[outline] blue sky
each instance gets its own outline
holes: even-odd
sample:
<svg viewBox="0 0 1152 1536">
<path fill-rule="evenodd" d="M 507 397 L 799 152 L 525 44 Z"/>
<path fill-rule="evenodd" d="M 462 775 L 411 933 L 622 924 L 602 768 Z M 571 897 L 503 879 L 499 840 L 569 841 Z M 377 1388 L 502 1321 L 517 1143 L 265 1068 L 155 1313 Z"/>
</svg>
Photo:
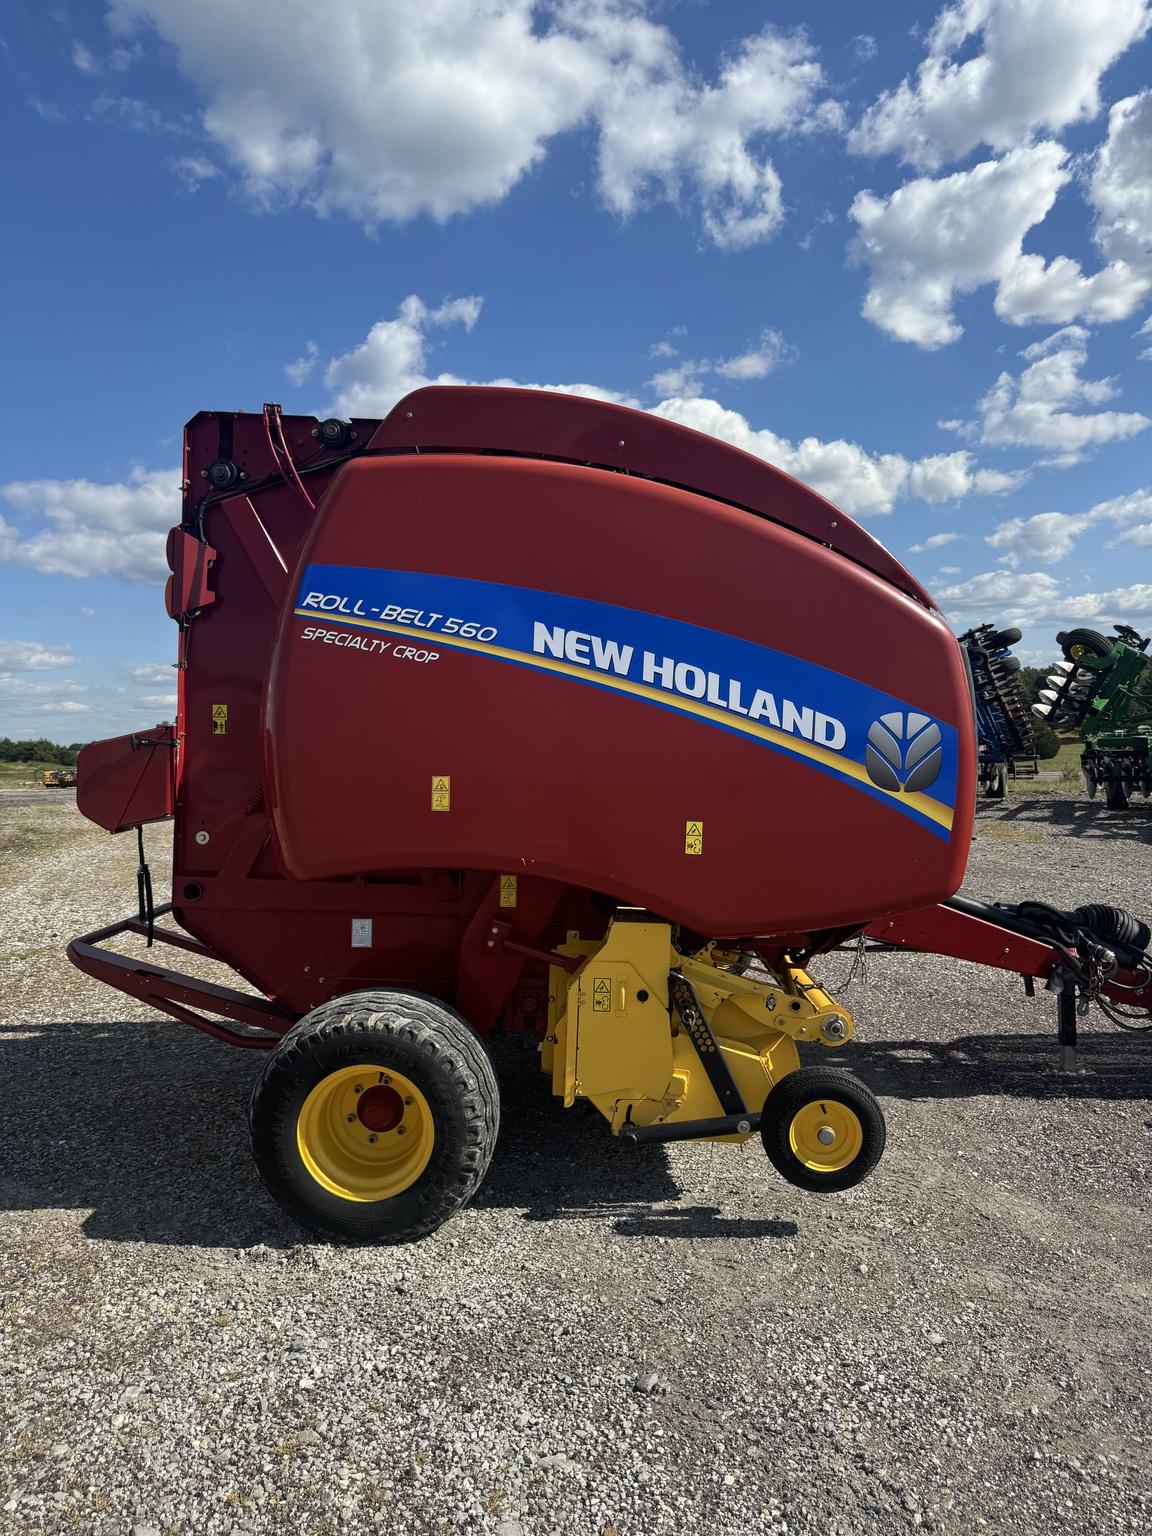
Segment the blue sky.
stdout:
<svg viewBox="0 0 1152 1536">
<path fill-rule="evenodd" d="M 1025 659 L 1046 659 L 1066 623 L 1152 625 L 1152 105 L 1148 0 L 960 0 L 955 4 L 650 4 L 597 0 L 541 5 L 428 0 L 416 11 L 367 0 L 326 7 L 299 0 L 118 0 L 114 5 L 8 5 L 0 30 L 7 209 L 0 520 L 0 734 L 84 741 L 169 716 L 175 635 L 162 603 L 164 533 L 176 517 L 180 428 L 195 411 L 281 401 L 288 410 L 382 415 L 405 390 L 432 378 L 583 387 L 726 437 L 807 480 L 861 520 L 917 572 L 959 628 L 988 618 L 1021 624 Z"/>
</svg>

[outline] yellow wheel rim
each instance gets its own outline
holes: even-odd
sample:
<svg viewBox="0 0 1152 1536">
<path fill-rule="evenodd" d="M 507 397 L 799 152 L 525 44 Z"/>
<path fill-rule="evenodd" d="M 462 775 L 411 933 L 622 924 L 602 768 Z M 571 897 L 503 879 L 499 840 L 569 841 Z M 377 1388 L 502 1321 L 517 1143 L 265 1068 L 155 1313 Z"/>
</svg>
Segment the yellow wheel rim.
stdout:
<svg viewBox="0 0 1152 1536">
<path fill-rule="evenodd" d="M 1070 647 L 1069 655 L 1072 660 L 1077 660 L 1085 654 L 1086 648 L 1083 644 L 1077 644 Z"/>
<path fill-rule="evenodd" d="M 433 1150 L 435 1129 L 431 1111 L 423 1092 L 404 1075 L 378 1064 L 364 1064 L 339 1069 L 325 1076 L 308 1094 L 297 1119 L 297 1145 L 305 1168 L 323 1188 L 342 1199 L 366 1203 L 393 1198 L 411 1187 L 427 1167 Z"/>
<path fill-rule="evenodd" d="M 860 1119 L 854 1111 L 839 1101 L 823 1099 L 807 1103 L 794 1115 L 789 1128 L 789 1140 L 793 1153 L 808 1168 L 816 1172 L 833 1173 L 845 1169 L 859 1156 L 863 1146 L 863 1130 Z"/>
</svg>

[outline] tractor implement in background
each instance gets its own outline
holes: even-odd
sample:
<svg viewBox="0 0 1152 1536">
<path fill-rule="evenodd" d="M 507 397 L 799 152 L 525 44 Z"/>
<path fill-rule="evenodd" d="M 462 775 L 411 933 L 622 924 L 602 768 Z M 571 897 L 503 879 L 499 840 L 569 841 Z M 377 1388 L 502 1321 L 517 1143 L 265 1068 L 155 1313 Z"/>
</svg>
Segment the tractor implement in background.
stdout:
<svg viewBox="0 0 1152 1536">
<path fill-rule="evenodd" d="M 551 1088 L 565 1106 L 586 1100 L 627 1141 L 760 1140 L 772 1167 L 801 1189 L 835 1193 L 861 1181 L 882 1156 L 885 1122 L 874 1096 L 848 1071 L 811 1062 L 852 1039 L 853 1017 L 812 974 L 819 956 L 852 940 L 935 951 L 1006 968 L 1118 1015 L 1152 1008 L 1146 928 L 1087 908 L 1046 915 L 1032 908 L 968 910 L 956 900 L 971 840 L 978 765 L 971 685 L 966 657 L 930 597 L 888 551 L 829 502 L 761 460 L 663 419 L 599 401 L 502 388 L 430 387 L 406 396 L 384 421 L 202 412 L 186 427 L 183 520 L 169 535 L 167 606 L 178 632 L 176 723 L 89 745 L 80 756 L 78 806 L 102 828 L 141 836 L 138 912 L 73 942 L 69 956 L 84 971 L 218 1039 L 268 1054 L 249 1109 L 252 1151 L 268 1192 L 306 1229 L 336 1241 L 402 1242 L 428 1234 L 466 1203 L 484 1176 L 499 1132 L 499 1091 L 483 1040 L 497 1028 L 534 1034 Z M 171 822 L 174 869 L 169 899 L 154 909 L 141 827 Z M 172 947 L 232 967 L 248 991 L 197 978 L 156 963 Z M 811 623 L 813 591 L 832 622 Z M 993 645 L 993 675 L 1010 672 Z"/>
<path fill-rule="evenodd" d="M 1001 629 L 986 623 L 958 637 L 966 652 L 973 681 L 977 730 L 979 786 L 987 799 L 1005 799 L 1008 780 L 1023 776 L 1036 777 L 1038 760 L 1026 702 L 1019 686 L 1020 661 L 1010 650 L 1022 638 L 1018 627 Z"/>
<path fill-rule="evenodd" d="M 1032 711 L 1057 729 L 1078 729 L 1082 743 L 1081 766 L 1085 789 L 1092 799 L 1103 786 L 1108 810 L 1123 810 L 1134 793 L 1152 794 L 1152 671 L 1147 654 L 1150 641 L 1128 626 L 1115 625 L 1115 639 L 1087 629 L 1076 629 L 1056 635 L 1064 653 Z"/>
</svg>

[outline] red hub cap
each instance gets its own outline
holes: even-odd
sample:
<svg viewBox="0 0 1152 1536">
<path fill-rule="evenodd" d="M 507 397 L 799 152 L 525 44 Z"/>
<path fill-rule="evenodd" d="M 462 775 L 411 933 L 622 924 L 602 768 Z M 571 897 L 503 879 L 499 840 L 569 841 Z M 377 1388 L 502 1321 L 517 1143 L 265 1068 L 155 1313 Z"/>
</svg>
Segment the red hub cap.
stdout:
<svg viewBox="0 0 1152 1536">
<path fill-rule="evenodd" d="M 357 1103 L 357 1115 L 362 1124 L 369 1130 L 376 1133 L 383 1133 L 394 1129 L 403 1118 L 404 1104 L 402 1097 L 393 1087 L 385 1085 L 375 1085 L 366 1089 L 359 1097 Z"/>
</svg>

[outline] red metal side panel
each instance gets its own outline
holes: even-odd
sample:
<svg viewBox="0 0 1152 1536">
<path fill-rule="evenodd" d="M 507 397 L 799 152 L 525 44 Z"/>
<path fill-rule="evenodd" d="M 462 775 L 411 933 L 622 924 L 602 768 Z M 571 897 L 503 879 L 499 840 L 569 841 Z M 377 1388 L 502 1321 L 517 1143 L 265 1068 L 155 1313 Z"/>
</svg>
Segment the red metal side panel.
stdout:
<svg viewBox="0 0 1152 1536">
<path fill-rule="evenodd" d="M 645 479 L 570 465 L 463 455 L 421 455 L 357 461 L 344 470 L 321 507 L 280 621 L 265 709 L 265 776 L 281 857 L 297 880 L 427 866 L 522 871 L 613 894 L 708 934 L 747 934 L 855 922 L 943 899 L 960 885 L 970 836 L 975 758 L 970 698 L 958 645 L 941 620 L 870 571 L 776 523 Z M 882 715 L 937 734 L 942 752 L 926 794 L 883 790 L 864 770 L 867 732 Z M 653 684 L 654 666 L 670 678 L 682 663 L 687 691 Z M 758 689 L 771 696 L 768 717 L 749 718 Z M 436 780 L 447 779 L 447 809 L 435 810 Z M 539 643 L 575 647 L 560 659 L 532 647 Z M 770 730 L 789 706 L 794 730 Z"/>
<path fill-rule="evenodd" d="M 98 741 L 85 746 L 79 754 L 77 770 L 77 807 L 86 818 L 113 833 L 143 824 L 164 820 L 173 815 L 174 791 L 174 741 L 172 727 L 158 726 L 137 733 Z"/>
<path fill-rule="evenodd" d="M 873 571 L 926 606 L 936 608 L 928 593 L 885 547 L 818 493 L 769 463 L 715 438 L 647 413 L 601 401 L 536 390 L 466 386 L 431 386 L 406 396 L 379 427 L 368 444 L 374 450 L 394 448 L 488 450 L 611 467 L 669 482 L 752 510 L 826 544 Z"/>
</svg>

